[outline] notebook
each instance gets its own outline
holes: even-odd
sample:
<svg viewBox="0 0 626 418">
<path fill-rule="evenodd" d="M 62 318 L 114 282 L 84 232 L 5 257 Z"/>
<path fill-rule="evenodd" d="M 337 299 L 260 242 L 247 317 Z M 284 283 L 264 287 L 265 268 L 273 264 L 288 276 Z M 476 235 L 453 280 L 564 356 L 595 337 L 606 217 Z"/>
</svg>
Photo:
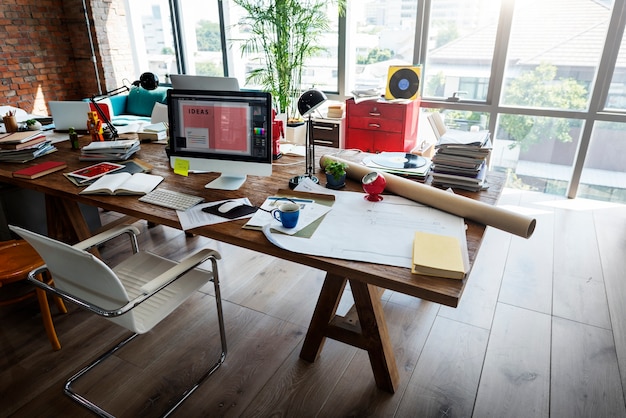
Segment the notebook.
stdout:
<svg viewBox="0 0 626 418">
<path fill-rule="evenodd" d="M 89 102 L 81 101 L 49 101 L 48 104 L 54 123 L 56 132 L 68 132 L 69 128 L 73 127 L 79 133 L 87 133 L 87 126 L 88 112 L 90 112 L 90 106 Z"/>
</svg>

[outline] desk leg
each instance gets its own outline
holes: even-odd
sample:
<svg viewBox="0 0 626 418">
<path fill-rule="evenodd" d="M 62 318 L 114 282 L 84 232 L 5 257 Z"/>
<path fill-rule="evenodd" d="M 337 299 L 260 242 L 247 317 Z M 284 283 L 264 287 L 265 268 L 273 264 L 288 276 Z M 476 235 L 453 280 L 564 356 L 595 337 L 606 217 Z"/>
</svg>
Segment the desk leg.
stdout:
<svg viewBox="0 0 626 418">
<path fill-rule="evenodd" d="M 73 244 L 91 237 L 92 235 L 77 202 L 72 200 L 46 195 L 45 198 L 48 235 L 50 237 L 66 243 Z M 92 251 L 95 255 L 99 255 L 97 249 Z"/>
<path fill-rule="evenodd" d="M 327 273 L 327 275 L 299 357 L 312 363 L 319 355 L 326 337 L 366 350 L 368 353 L 377 386 L 383 390 L 394 393 L 399 383 L 399 375 L 384 316 L 380 297 L 381 293 L 377 287 L 355 280 L 350 280 L 350 284 L 358 317 L 358 322 L 347 321 L 335 313 L 347 280 Z"/>
<path fill-rule="evenodd" d="M 305 360 L 313 363 L 320 353 L 323 346 L 330 323 L 334 317 L 344 289 L 347 282 L 348 281 L 344 278 L 327 273 L 316 307 L 301 350 L 300 357 Z"/>
</svg>

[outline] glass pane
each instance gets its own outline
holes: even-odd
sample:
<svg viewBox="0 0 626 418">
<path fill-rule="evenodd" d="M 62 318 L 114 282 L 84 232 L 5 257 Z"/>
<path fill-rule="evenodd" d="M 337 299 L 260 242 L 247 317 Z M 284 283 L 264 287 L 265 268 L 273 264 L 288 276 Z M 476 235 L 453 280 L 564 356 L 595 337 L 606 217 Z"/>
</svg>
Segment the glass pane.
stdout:
<svg viewBox="0 0 626 418">
<path fill-rule="evenodd" d="M 167 76 L 171 73 L 178 73 L 172 31 L 169 5 L 167 0 L 145 0 L 141 1 L 129 1 L 128 5 L 132 24 L 130 29 L 135 51 L 135 57 L 139 72 L 149 71 L 155 73 L 161 82 L 169 82 Z"/>
<path fill-rule="evenodd" d="M 296 86 L 296 90 L 301 91 L 314 87 L 329 92 L 338 92 L 338 7 L 330 2 L 316 1 L 320 6 L 321 12 L 326 14 L 328 21 L 328 28 L 320 26 L 318 42 L 311 44 L 319 47 L 319 51 L 312 56 L 305 59 L 301 76 L 301 86 Z M 244 20 L 249 15 L 231 0 L 223 3 L 226 10 L 227 48 L 232 65 L 228 68 L 233 68 L 242 88 L 267 90 L 259 80 L 247 80 L 250 74 L 268 67 L 263 49 L 254 51 L 242 51 L 247 40 L 254 36 L 254 30 L 260 30 L 260 25 L 258 26 L 253 22 Z M 259 8 L 261 14 L 272 2 L 261 2 L 251 1 L 252 5 L 257 3 L 264 7 Z M 302 14 L 301 18 L 307 18 L 306 14 Z M 293 108 L 290 114 L 294 114 Z M 307 33 L 311 33 L 310 29 Z"/>
<path fill-rule="evenodd" d="M 357 3 L 353 1 L 348 13 L 347 54 L 346 60 L 348 67 L 346 71 L 347 85 L 347 93 L 357 90 L 364 90 L 375 89 L 383 93 L 385 89 L 389 65 L 413 65 L 415 29 L 417 1 L 389 0 L 385 1 L 373 0 L 362 0 Z"/>
<path fill-rule="evenodd" d="M 518 115 L 499 115 L 491 158 L 491 169 L 507 172 L 507 187 L 531 190 L 561 195 L 565 195 L 572 171 L 572 166 L 583 126 L 583 122 L 579 120 L 558 118 Z"/>
<path fill-rule="evenodd" d="M 594 126 L 591 142 L 582 173 L 581 182 L 578 189 L 578 197 L 615 202 L 626 203 L 626 123 L 608 122 L 597 122 Z"/>
<path fill-rule="evenodd" d="M 606 102 L 605 104 L 605 108 L 611 110 L 626 111 L 626 44 L 622 38 L 621 46 L 619 51 Z"/>
<path fill-rule="evenodd" d="M 484 0 L 433 0 L 429 22 L 429 40 L 423 77 L 424 82 L 422 95 L 426 97 L 443 98 L 451 97 L 456 91 L 462 99 L 485 101 L 487 95 L 487 87 L 489 82 L 497 30 L 500 2 Z"/>
<path fill-rule="evenodd" d="M 205 1 L 201 3 L 197 0 L 180 0 L 181 15 L 181 28 L 184 41 L 186 73 L 193 75 L 224 76 L 218 5 L 218 1 Z"/>
<path fill-rule="evenodd" d="M 592 87 L 592 83 L 595 77 L 609 22 L 611 7 L 608 1 L 568 0 L 549 0 L 547 1 L 516 1 L 505 75 L 502 101 L 503 105 L 566 110 L 587 110 Z"/>
</svg>

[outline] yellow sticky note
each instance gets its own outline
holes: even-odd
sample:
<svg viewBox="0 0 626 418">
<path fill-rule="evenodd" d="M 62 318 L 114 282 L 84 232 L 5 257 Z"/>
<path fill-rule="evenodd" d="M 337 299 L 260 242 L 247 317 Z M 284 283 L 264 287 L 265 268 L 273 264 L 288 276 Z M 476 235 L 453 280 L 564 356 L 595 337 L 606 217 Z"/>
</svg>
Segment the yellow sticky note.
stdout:
<svg viewBox="0 0 626 418">
<path fill-rule="evenodd" d="M 174 173 L 179 175 L 188 176 L 189 169 L 189 165 L 190 165 L 188 160 L 180 159 L 176 158 L 174 162 Z"/>
</svg>

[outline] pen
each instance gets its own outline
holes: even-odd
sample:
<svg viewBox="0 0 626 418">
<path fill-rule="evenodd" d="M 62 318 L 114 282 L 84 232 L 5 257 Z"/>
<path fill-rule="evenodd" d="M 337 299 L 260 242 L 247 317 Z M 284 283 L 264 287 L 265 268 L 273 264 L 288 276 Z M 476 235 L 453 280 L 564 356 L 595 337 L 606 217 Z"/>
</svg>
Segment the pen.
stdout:
<svg viewBox="0 0 626 418">
<path fill-rule="evenodd" d="M 266 199 L 271 200 L 288 200 L 292 202 L 293 203 L 300 202 L 309 203 L 313 203 L 314 201 L 310 199 L 303 199 L 284 197 L 269 197 Z"/>
</svg>

